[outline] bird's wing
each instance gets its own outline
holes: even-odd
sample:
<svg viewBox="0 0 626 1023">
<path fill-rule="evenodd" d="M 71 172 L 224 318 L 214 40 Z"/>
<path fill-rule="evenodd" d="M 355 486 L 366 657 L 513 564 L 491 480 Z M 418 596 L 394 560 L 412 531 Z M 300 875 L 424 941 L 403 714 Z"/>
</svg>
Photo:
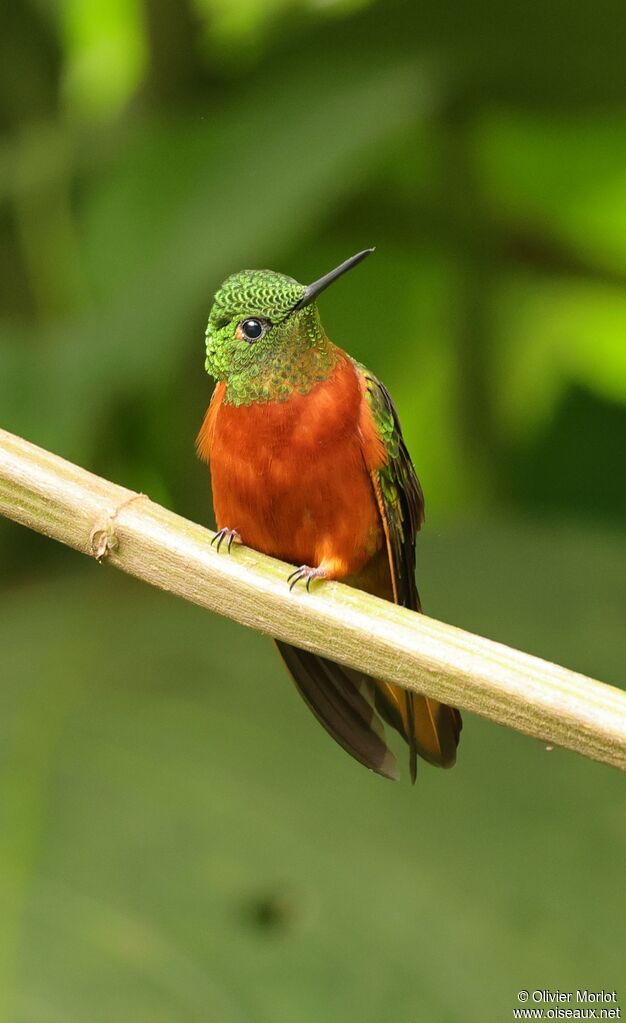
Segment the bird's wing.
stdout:
<svg viewBox="0 0 626 1023">
<path fill-rule="evenodd" d="M 357 365 L 364 396 L 362 423 L 363 453 L 372 482 L 384 530 L 394 601 L 412 610 L 421 611 L 421 606 L 415 578 L 415 549 L 416 535 L 424 520 L 424 502 L 423 493 L 403 437 L 397 411 L 385 386 L 363 367 Z M 416 779 L 416 754 L 439 766 L 453 766 L 461 725 L 460 712 L 430 698 L 378 681 L 379 710 L 393 724 L 393 717 L 401 719 L 403 733 L 409 745 L 411 778 Z"/>
<path fill-rule="evenodd" d="M 415 578 L 415 549 L 416 535 L 424 520 L 424 501 L 422 489 L 403 438 L 398 415 L 388 390 L 378 379 L 362 367 L 358 367 L 365 398 L 361 426 L 364 441 L 363 448 L 366 464 L 373 484 L 386 538 L 395 602 L 416 611 L 421 609 Z"/>
</svg>

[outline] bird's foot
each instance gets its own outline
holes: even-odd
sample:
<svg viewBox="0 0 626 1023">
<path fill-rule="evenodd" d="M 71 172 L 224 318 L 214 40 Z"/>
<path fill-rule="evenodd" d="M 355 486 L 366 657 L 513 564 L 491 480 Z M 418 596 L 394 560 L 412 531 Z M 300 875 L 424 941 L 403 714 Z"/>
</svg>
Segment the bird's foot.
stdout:
<svg viewBox="0 0 626 1023">
<path fill-rule="evenodd" d="M 224 527 L 217 531 L 211 541 L 211 545 L 217 544 L 217 551 L 219 552 L 221 545 L 225 540 L 227 543 L 227 551 L 230 553 L 233 542 L 241 543 L 241 538 L 239 532 L 235 529 L 231 529 L 227 527 Z"/>
<path fill-rule="evenodd" d="M 325 569 L 321 567 L 314 568 L 304 565 L 302 565 L 289 575 L 288 580 L 290 592 L 299 581 L 305 580 L 306 589 L 310 592 L 310 585 L 312 580 L 316 578 L 323 578 L 327 575 Z"/>
</svg>

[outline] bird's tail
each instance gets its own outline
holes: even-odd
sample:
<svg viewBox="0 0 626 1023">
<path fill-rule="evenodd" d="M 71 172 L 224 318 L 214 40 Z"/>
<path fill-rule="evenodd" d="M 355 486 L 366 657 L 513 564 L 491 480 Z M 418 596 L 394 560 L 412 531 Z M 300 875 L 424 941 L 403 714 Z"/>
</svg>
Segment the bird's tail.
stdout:
<svg viewBox="0 0 626 1023">
<path fill-rule="evenodd" d="M 375 683 L 377 698 L 377 708 L 383 718 L 405 738 L 411 751 L 410 762 L 411 778 L 415 781 L 416 769 L 415 754 L 433 765 L 448 768 L 454 766 L 462 725 L 461 715 L 458 710 L 427 696 L 407 691 L 390 683 L 378 680 Z"/>
<path fill-rule="evenodd" d="M 411 777 L 414 782 L 416 775 L 417 755 L 438 766 L 449 767 L 454 765 L 461 726 L 461 717 L 457 710 L 425 696 L 408 692 L 393 684 L 374 679 L 360 672 L 277 640 L 276 645 L 301 696 L 326 730 L 348 753 L 365 766 L 386 777 L 394 779 L 398 777 L 396 760 L 386 741 L 383 721 L 395 728 L 409 744 Z"/>
</svg>

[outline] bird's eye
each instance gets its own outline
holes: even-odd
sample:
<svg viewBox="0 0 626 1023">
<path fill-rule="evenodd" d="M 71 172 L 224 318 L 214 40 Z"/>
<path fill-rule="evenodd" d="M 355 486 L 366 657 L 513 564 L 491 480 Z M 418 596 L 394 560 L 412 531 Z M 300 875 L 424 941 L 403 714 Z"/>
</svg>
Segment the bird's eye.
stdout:
<svg viewBox="0 0 626 1023">
<path fill-rule="evenodd" d="M 264 322 L 256 318 L 249 318 L 242 321 L 240 325 L 241 334 L 248 342 L 254 342 L 260 339 L 267 329 L 267 324 Z"/>
</svg>

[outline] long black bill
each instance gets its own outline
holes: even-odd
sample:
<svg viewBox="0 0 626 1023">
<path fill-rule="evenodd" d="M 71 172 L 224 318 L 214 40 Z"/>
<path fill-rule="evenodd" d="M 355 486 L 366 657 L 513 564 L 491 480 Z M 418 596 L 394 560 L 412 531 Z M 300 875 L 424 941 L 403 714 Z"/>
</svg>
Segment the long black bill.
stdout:
<svg viewBox="0 0 626 1023">
<path fill-rule="evenodd" d="M 337 267 L 318 280 L 308 285 L 302 298 L 294 307 L 294 311 L 300 310 L 315 300 L 320 293 L 345 273 L 354 267 L 374 251 L 374 248 L 369 248 L 354 255 L 342 263 Z"/>
</svg>

